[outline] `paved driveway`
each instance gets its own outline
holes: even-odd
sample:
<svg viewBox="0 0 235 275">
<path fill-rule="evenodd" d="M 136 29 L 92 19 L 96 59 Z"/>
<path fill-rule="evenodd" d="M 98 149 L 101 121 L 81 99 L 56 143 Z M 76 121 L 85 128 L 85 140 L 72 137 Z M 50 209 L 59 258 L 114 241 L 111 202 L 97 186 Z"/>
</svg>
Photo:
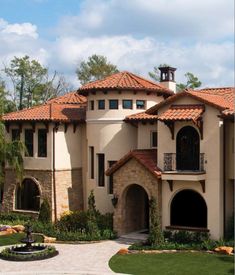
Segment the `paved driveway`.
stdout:
<svg viewBox="0 0 235 275">
<path fill-rule="evenodd" d="M 109 259 L 121 248 L 128 247 L 128 245 L 118 239 L 117 241 L 104 241 L 99 243 L 87 244 L 79 244 L 75 245 L 69 244 L 57 244 L 55 245 L 59 252 L 59 255 L 53 258 L 40 261 L 26 262 L 15 262 L 5 261 L 0 259 L 0 274 L 25 274 L 23 275 L 32 274 L 83 274 L 81 275 L 90 274 L 103 274 L 101 275 L 110 274 L 116 274 L 109 269 L 108 263 Z"/>
</svg>

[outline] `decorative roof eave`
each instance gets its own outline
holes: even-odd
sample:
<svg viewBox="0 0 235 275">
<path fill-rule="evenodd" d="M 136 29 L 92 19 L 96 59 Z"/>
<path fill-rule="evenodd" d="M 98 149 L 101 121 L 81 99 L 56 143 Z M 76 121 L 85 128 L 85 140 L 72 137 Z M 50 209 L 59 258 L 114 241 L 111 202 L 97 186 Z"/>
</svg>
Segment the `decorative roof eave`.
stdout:
<svg viewBox="0 0 235 275">
<path fill-rule="evenodd" d="M 216 104 L 212 102 L 195 95 L 191 93 L 189 93 L 191 92 L 186 90 L 184 91 L 179 93 L 167 98 L 167 99 L 152 107 L 147 110 L 146 111 L 147 114 L 154 114 L 162 107 L 174 102 L 175 100 L 185 96 L 187 96 L 197 100 L 201 102 L 209 105 L 216 108 L 217 109 L 221 111 L 222 111 L 228 108 L 224 107 L 223 107 Z"/>
<path fill-rule="evenodd" d="M 130 160 L 133 158 L 143 166 L 152 174 L 157 178 L 161 178 L 161 171 L 157 166 L 158 170 L 153 170 L 149 168 L 146 164 L 137 157 L 134 152 L 135 152 L 135 150 L 134 151 L 131 151 L 128 153 L 123 157 L 116 163 L 112 166 L 106 170 L 105 174 L 108 176 L 112 175 L 113 174 L 118 170 Z M 137 151 L 147 151 L 149 150 L 144 150 L 138 149 L 140 150 L 136 150 Z M 157 152 L 156 153 L 157 155 Z"/>
</svg>

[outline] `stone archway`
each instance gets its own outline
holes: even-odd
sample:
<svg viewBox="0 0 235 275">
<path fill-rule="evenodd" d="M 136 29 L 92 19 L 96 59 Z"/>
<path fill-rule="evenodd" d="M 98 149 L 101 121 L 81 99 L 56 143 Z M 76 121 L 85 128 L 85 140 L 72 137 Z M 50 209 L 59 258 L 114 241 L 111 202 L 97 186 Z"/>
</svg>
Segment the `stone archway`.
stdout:
<svg viewBox="0 0 235 275">
<path fill-rule="evenodd" d="M 187 189 L 181 191 L 176 194 L 172 200 L 171 205 L 171 226 L 197 227 L 198 228 L 207 228 L 207 207 L 205 202 L 203 198 L 200 194 L 195 191 Z"/>
<path fill-rule="evenodd" d="M 126 233 L 148 229 L 149 225 L 149 200 L 148 195 L 144 188 L 139 185 L 135 184 L 131 184 L 133 185 L 128 186 L 126 190 L 123 194 L 123 200 L 125 203 L 124 213 L 125 219 L 125 233 Z"/>
</svg>

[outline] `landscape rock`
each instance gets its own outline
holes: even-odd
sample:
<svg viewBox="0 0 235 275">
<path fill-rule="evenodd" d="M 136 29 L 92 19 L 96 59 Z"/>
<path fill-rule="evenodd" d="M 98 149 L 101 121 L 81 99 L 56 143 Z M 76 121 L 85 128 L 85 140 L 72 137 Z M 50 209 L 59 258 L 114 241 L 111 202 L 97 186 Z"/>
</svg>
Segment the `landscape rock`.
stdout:
<svg viewBox="0 0 235 275">
<path fill-rule="evenodd" d="M 52 243 L 56 242 L 56 238 L 44 236 L 44 243 Z"/>
<path fill-rule="evenodd" d="M 215 248 L 215 251 L 223 254 L 232 255 L 233 253 L 232 254 L 233 250 L 233 247 L 223 246 Z"/>
<path fill-rule="evenodd" d="M 23 232 L 25 229 L 26 228 L 22 225 L 17 225 L 10 227 L 18 232 Z"/>
</svg>

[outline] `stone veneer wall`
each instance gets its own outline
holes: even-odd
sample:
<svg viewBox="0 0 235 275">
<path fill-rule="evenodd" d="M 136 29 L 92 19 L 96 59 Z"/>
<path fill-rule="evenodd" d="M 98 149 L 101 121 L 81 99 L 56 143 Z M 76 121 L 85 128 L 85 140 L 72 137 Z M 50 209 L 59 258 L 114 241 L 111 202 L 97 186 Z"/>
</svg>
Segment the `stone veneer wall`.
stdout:
<svg viewBox="0 0 235 275">
<path fill-rule="evenodd" d="M 52 171 L 32 170 L 24 170 L 24 174 L 23 179 L 28 178 L 35 180 L 36 183 L 38 183 L 41 194 L 41 200 L 45 199 L 46 197 L 48 201 L 52 207 L 53 209 L 52 186 Z M 15 172 L 11 169 L 6 169 L 5 174 L 4 192 L 3 199 L 2 211 L 6 212 L 11 211 L 24 212 L 31 212 L 29 211 L 19 210 L 15 209 L 15 193 L 17 182 L 18 182 L 16 178 Z"/>
<path fill-rule="evenodd" d="M 62 213 L 69 210 L 79 210 L 83 209 L 83 196 L 82 173 L 82 168 L 77 168 L 79 169 L 55 171 L 56 191 L 57 219 Z M 41 201 L 46 198 L 51 206 L 52 212 L 52 218 L 54 221 L 54 192 L 53 188 L 52 179 L 53 172 L 44 170 L 24 170 L 24 179 L 29 178 L 35 181 L 39 186 L 41 194 Z M 6 169 L 4 188 L 3 202 L 2 206 L 1 211 L 4 212 L 14 211 L 24 213 L 30 213 L 37 216 L 36 212 L 15 209 L 15 193 L 17 182 L 15 174 L 11 169 Z"/>
<path fill-rule="evenodd" d="M 65 211 L 69 211 L 82 210 L 83 208 L 83 195 L 82 172 L 82 168 L 76 168 L 78 169 L 68 170 L 58 170 L 55 172 L 56 188 L 56 192 L 57 196 L 56 197 L 57 213 L 58 219 Z"/>
<path fill-rule="evenodd" d="M 118 196 L 118 201 L 117 205 L 114 209 L 114 229 L 119 235 L 126 233 L 127 228 L 126 224 L 129 224 L 126 220 L 126 208 L 125 210 L 126 202 L 126 192 L 131 185 L 135 184 L 139 185 L 144 188 L 148 195 L 148 198 L 155 197 L 158 203 L 159 207 L 159 212 L 161 216 L 161 212 L 162 198 L 161 193 L 162 185 L 161 179 L 157 179 L 154 175 L 150 173 L 147 169 L 134 159 L 132 159 L 114 173 L 114 194 Z"/>
</svg>

